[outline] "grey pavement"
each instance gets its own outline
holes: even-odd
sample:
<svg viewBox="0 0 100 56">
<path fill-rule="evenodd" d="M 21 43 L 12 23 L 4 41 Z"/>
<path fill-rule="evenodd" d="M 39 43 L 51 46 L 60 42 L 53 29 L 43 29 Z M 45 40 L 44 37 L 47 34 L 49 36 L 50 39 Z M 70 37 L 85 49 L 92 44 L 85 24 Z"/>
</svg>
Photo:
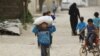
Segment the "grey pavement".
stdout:
<svg viewBox="0 0 100 56">
<path fill-rule="evenodd" d="M 79 50 L 81 46 L 81 42 L 80 44 L 79 41 L 78 36 L 71 36 L 71 31 L 69 19 L 68 11 L 64 11 L 62 12 L 58 12 L 57 15 L 57 20 L 56 18 L 55 23 L 57 30 L 54 34 L 53 37 L 53 44 L 50 51 L 51 51 L 50 55 L 53 56 L 79 56 Z M 37 45 L 37 39 L 31 31 L 32 29 L 32 25 L 30 25 L 29 24 L 28 29 L 27 31 L 23 30 L 23 34 L 20 36 L 10 36 L 6 35 L 4 36 L 0 36 L 0 56 L 40 56 L 40 50 Z M 100 7 L 89 7 L 84 8 L 80 8 L 81 16 L 84 16 L 85 18 L 85 22 L 88 18 L 92 18 L 93 16 L 93 14 L 95 11 L 99 11 L 100 13 Z"/>
</svg>

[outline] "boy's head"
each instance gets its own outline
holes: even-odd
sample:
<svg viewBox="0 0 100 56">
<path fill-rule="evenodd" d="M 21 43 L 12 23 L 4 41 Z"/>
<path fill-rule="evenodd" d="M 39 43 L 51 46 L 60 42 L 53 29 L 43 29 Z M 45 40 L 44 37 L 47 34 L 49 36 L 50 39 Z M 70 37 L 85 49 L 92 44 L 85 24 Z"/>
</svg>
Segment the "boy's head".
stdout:
<svg viewBox="0 0 100 56">
<path fill-rule="evenodd" d="M 44 30 L 48 28 L 48 23 L 44 22 L 40 24 L 39 27 Z"/>
<path fill-rule="evenodd" d="M 83 22 L 84 21 L 84 17 L 80 17 L 80 21 Z"/>
<path fill-rule="evenodd" d="M 94 15 L 95 17 L 99 17 L 99 13 L 97 12 L 95 12 Z"/>
<path fill-rule="evenodd" d="M 93 21 L 90 17 L 90 19 L 88 19 L 88 25 L 93 25 Z"/>
</svg>

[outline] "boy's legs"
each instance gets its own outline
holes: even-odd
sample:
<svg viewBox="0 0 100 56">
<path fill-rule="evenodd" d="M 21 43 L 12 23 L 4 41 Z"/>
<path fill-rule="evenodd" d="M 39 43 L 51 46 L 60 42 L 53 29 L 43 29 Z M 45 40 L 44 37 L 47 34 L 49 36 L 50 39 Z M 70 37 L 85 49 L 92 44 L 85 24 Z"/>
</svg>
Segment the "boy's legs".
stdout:
<svg viewBox="0 0 100 56">
<path fill-rule="evenodd" d="M 41 45 L 41 56 L 46 56 L 46 47 Z"/>
<path fill-rule="evenodd" d="M 82 34 L 82 42 L 84 40 L 85 36 L 85 31 L 83 31 Z"/>
<path fill-rule="evenodd" d="M 49 50 L 50 51 L 49 47 L 45 46 L 42 46 L 41 44 L 41 56 L 50 56 Z"/>
<path fill-rule="evenodd" d="M 50 56 L 50 48 L 48 46 L 46 49 L 47 56 Z"/>
<path fill-rule="evenodd" d="M 56 10 L 57 9 L 53 9 L 53 12 L 55 16 Z"/>
<path fill-rule="evenodd" d="M 88 43 L 89 42 L 90 49 L 93 49 L 93 43 L 95 36 L 94 34 L 90 34 L 90 35 L 88 39 Z"/>
<path fill-rule="evenodd" d="M 80 34 L 79 39 L 79 40 L 83 42 L 85 35 L 85 31 L 84 31 Z"/>
</svg>

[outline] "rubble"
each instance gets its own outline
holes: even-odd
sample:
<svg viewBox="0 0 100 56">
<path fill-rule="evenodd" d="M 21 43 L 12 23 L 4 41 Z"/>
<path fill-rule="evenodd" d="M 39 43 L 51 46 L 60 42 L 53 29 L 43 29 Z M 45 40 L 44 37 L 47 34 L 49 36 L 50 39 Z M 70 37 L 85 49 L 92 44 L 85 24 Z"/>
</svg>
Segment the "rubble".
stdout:
<svg viewBox="0 0 100 56">
<path fill-rule="evenodd" d="M 10 20 L 4 21 L 0 23 L 0 33 L 2 34 L 15 35 L 20 35 L 21 33 L 21 24 L 20 20 L 16 19 L 18 20 Z"/>
</svg>

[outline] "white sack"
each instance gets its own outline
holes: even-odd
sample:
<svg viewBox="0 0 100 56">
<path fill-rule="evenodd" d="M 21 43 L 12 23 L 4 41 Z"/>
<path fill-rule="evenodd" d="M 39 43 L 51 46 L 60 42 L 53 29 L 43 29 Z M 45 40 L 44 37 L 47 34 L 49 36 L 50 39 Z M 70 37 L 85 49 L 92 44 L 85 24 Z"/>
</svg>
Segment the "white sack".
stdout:
<svg viewBox="0 0 100 56">
<path fill-rule="evenodd" d="M 37 25 L 38 25 L 44 22 L 49 23 L 47 24 L 52 24 L 53 22 L 53 20 L 51 16 L 42 16 L 38 18 L 34 21 L 34 23 L 32 24 Z"/>
</svg>

